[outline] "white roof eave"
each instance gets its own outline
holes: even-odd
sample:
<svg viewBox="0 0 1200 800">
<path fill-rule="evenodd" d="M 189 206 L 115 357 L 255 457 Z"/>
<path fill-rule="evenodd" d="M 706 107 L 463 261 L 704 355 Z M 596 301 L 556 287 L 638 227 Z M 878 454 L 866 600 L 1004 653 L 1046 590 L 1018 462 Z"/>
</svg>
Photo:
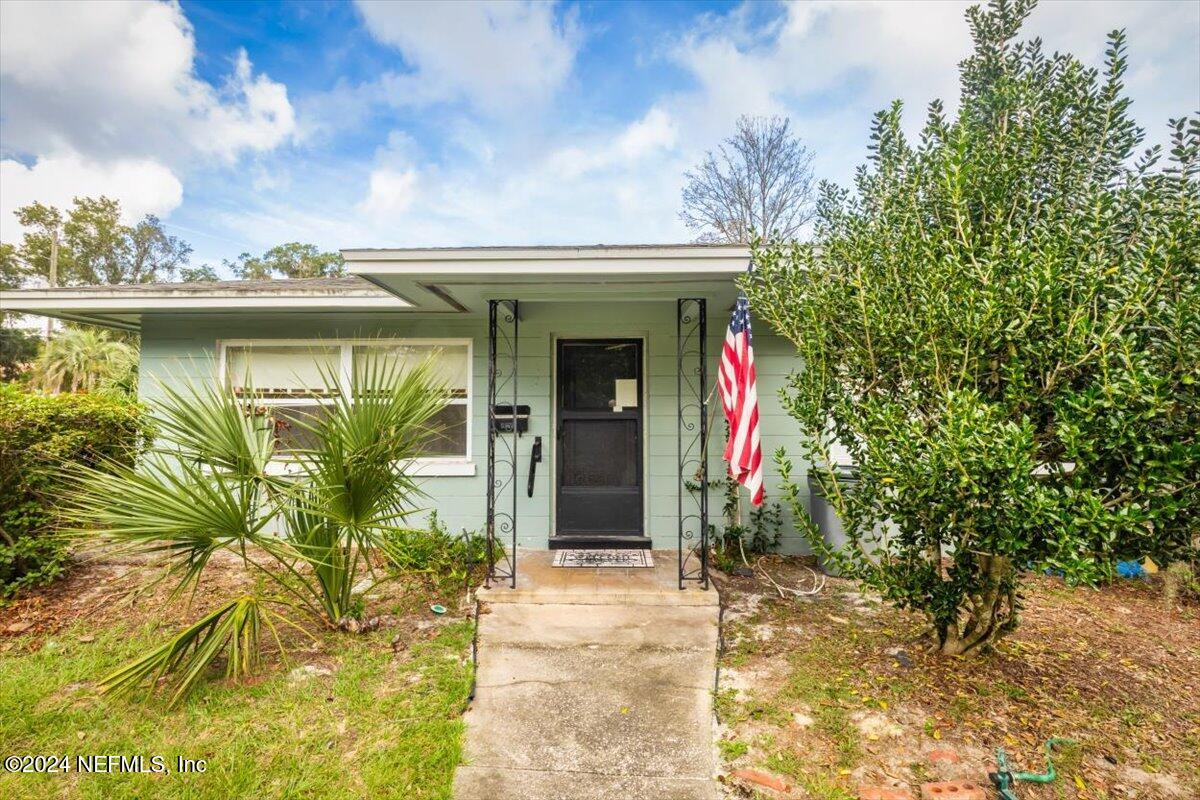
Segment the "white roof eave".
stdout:
<svg viewBox="0 0 1200 800">
<path fill-rule="evenodd" d="M 582 276 L 619 275 L 737 274 L 745 270 L 750 258 L 749 248 L 739 245 L 715 245 L 707 246 L 559 247 L 517 248 L 379 249 L 342 250 L 349 274 L 362 276 L 411 275 L 434 281 L 452 276 L 492 276 L 500 280 L 516 275 Z"/>
<path fill-rule="evenodd" d="M 41 309 L 68 311 L 99 311 L 133 313 L 196 310 L 278 310 L 295 308 L 312 309 L 320 308 L 394 310 L 407 307 L 406 303 L 393 296 L 342 297 L 325 295 L 251 297 L 191 296 L 168 296 L 152 294 L 141 295 L 132 293 L 91 295 L 80 293 L 69 296 L 24 291 L 6 293 L 0 292 L 0 308 L 7 312 L 36 313 Z"/>
</svg>

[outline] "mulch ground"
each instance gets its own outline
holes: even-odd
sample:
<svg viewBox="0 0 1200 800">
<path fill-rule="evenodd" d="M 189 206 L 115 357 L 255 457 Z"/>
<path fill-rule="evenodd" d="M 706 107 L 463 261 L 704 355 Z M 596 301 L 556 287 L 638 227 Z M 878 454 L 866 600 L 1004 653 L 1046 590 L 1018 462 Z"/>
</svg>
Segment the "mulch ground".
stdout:
<svg viewBox="0 0 1200 800">
<path fill-rule="evenodd" d="M 988 787 L 987 773 L 996 769 L 995 749 L 1003 746 L 1016 770 L 1043 771 L 1043 743 L 1052 735 L 1077 741 L 1057 751 L 1058 780 L 1048 785 L 1021 783 L 1015 789 L 1020 798 L 1200 798 L 1200 607 L 1166 607 L 1158 581 L 1122 581 L 1101 589 L 1071 588 L 1056 578 L 1031 574 L 1025 584 L 1021 627 L 987 656 L 948 659 L 930 652 L 920 617 L 896 610 L 861 592 L 851 583 L 831 578 L 814 598 L 784 598 L 762 577 L 722 577 L 726 646 L 718 708 L 724 714 L 727 769 L 756 768 L 782 775 L 796 797 L 856 797 L 864 785 L 906 789 L 918 797 L 920 784 L 933 780 L 969 780 Z M 812 585 L 802 560 L 772 558 L 762 564 L 781 585 Z M 734 778 L 728 781 L 732 796 L 747 796 L 754 785 Z"/>
<path fill-rule="evenodd" d="M 67 628 L 98 630 L 117 625 L 136 627 L 151 624 L 166 629 L 179 628 L 256 586 L 256 580 L 236 555 L 221 550 L 214 554 L 196 586 L 177 596 L 171 594 L 179 581 L 166 573 L 162 565 L 149 558 L 98 551 L 77 554 L 63 577 L 49 585 L 24 592 L 19 598 L 0 605 L 0 657 L 13 646 L 37 650 L 46 639 Z M 372 588 L 367 599 L 366 617 L 375 617 L 374 626 L 394 631 L 393 650 L 404 650 L 414 641 L 434 636 L 441 624 L 469 615 L 466 587 L 439 583 L 420 575 L 407 575 Z M 285 614 L 312 637 L 329 633 L 300 610 Z M 312 640 L 299 631 L 285 627 L 279 632 L 286 647 L 311 648 Z M 444 617 L 430 617 L 429 606 L 436 603 L 451 609 Z M 273 649 L 272 637 L 262 637 L 265 650 Z"/>
</svg>

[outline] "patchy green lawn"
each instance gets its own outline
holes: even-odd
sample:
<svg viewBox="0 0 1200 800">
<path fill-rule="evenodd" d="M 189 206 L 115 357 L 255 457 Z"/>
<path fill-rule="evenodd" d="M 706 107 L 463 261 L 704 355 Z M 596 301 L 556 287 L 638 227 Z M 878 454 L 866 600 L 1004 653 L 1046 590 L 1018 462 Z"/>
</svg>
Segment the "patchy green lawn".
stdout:
<svg viewBox="0 0 1200 800">
<path fill-rule="evenodd" d="M 165 798 L 447 798 L 460 755 L 463 711 L 473 678 L 469 656 L 473 625 L 460 614 L 452 619 L 435 617 L 426 610 L 429 598 L 422 586 L 389 597 L 382 627 L 366 635 L 317 633 L 316 643 L 300 638 L 284 663 L 276 652 L 268 654 L 261 674 L 246 684 L 230 685 L 216 676 L 177 710 L 166 710 L 161 700 L 145 702 L 99 698 L 91 682 L 162 640 L 140 603 L 117 612 L 73 617 L 60 625 L 49 611 L 68 605 L 64 588 L 25 615 L 39 621 L 30 631 L 14 636 L 13 608 L 0 617 L 0 655 L 0 755 L 72 755 L 162 756 L 172 774 L 11 774 L 0 770 L 0 797 Z M 173 772 L 178 758 L 205 761 L 206 772 L 185 774 Z"/>
<path fill-rule="evenodd" d="M 995 769 L 995 748 L 1004 746 L 1016 770 L 1043 771 L 1042 743 L 1052 735 L 1078 740 L 1058 754 L 1059 780 L 1052 785 L 1018 784 L 1015 791 L 1022 800 L 1133 798 L 1186 800 L 1200 796 L 1200 607 L 1165 608 L 1159 586 L 1130 580 L 1099 590 L 1070 588 L 1055 578 L 1032 576 L 1027 589 L 1022 627 L 989 656 L 977 659 L 945 659 L 929 653 L 920 639 L 921 621 L 856 591 L 850 582 L 831 580 L 818 597 L 783 601 L 769 584 L 756 578 L 722 578 L 725 648 L 717 707 L 723 727 L 720 746 L 729 773 L 745 767 L 782 775 L 793 788 L 791 796 L 836 800 L 852 800 L 864 785 L 906 789 L 919 798 L 921 783 L 936 780 L 969 780 L 989 788 L 987 773 Z M 803 574 L 794 559 L 767 565 L 785 586 L 801 584 Z M 755 797 L 751 782 L 728 778 L 730 797 Z"/>
</svg>

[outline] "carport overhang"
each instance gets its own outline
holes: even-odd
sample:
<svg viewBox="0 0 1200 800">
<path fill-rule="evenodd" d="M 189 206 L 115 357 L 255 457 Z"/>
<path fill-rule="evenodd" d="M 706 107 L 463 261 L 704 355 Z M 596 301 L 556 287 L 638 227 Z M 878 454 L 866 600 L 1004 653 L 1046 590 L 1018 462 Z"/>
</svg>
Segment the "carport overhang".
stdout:
<svg viewBox="0 0 1200 800">
<path fill-rule="evenodd" d="M 734 278 L 746 271 L 750 256 L 748 247 L 737 245 L 638 245 L 630 246 L 436 248 L 412 249 L 350 249 L 341 251 L 350 274 L 363 278 L 407 303 L 414 312 L 486 314 L 488 299 L 519 298 L 523 303 L 543 301 L 674 301 L 680 297 L 703 297 L 716 307 L 726 307 L 737 295 Z"/>
<path fill-rule="evenodd" d="M 407 304 L 393 295 L 356 278 L 336 279 L 237 281 L 207 283 L 73 287 L 0 292 L 0 310 L 10 313 L 35 315 L 135 332 L 140 330 L 143 317 L 156 314 L 199 315 L 251 313 L 365 313 L 406 310 Z"/>
</svg>

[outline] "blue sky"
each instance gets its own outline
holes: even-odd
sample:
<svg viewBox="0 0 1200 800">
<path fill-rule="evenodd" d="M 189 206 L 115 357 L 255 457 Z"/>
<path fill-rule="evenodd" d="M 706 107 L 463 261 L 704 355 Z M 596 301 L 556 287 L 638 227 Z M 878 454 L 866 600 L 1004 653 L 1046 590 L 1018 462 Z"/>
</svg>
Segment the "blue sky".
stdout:
<svg viewBox="0 0 1200 800">
<path fill-rule="evenodd" d="M 604 3 L 186 2 L 24 3 L 0 3 L 0 237 L 9 242 L 21 235 L 10 211 L 34 199 L 65 205 L 75 193 L 118 196 L 131 216 L 154 213 L 195 248 L 194 263 L 213 263 L 294 239 L 337 247 L 686 241 L 691 237 L 677 217 L 683 172 L 730 132 L 738 114 L 783 114 L 815 152 L 817 176 L 845 183 L 864 158 L 870 115 L 896 97 L 905 100 L 914 130 L 933 96 L 954 104 L 957 64 L 970 46 L 961 3 Z M 1100 64 L 1106 31 L 1124 26 L 1130 37 L 1129 90 L 1138 120 L 1160 141 L 1166 118 L 1200 110 L 1200 2 L 1043 2 L 1026 28 L 1048 44 Z"/>
</svg>

